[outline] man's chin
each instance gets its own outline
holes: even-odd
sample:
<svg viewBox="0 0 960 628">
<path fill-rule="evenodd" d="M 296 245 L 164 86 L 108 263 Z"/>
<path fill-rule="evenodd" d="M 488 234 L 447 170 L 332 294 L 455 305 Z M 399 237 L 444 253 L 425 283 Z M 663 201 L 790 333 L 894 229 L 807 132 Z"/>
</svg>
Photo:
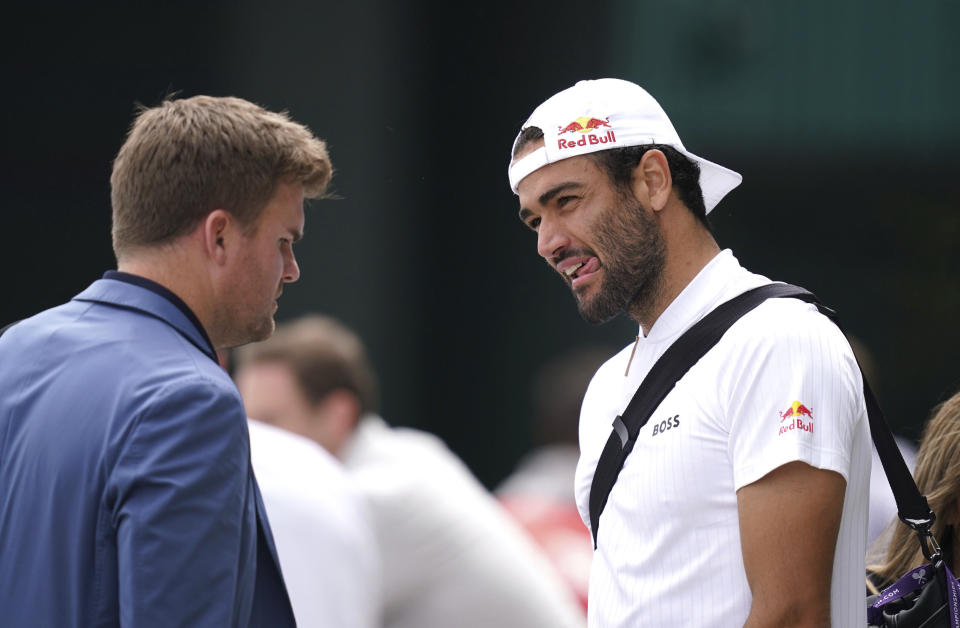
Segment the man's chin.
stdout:
<svg viewBox="0 0 960 628">
<path fill-rule="evenodd" d="M 575 292 L 574 294 L 578 309 L 579 314 L 588 324 L 595 325 L 600 325 L 606 323 L 615 318 L 626 310 L 622 307 L 616 307 L 608 301 L 602 298 L 602 295 L 597 295 L 592 299 Z"/>
<path fill-rule="evenodd" d="M 261 327 L 259 336 L 255 341 L 261 341 L 266 340 L 271 337 L 276 329 L 276 323 L 274 318 L 270 315 Z"/>
<path fill-rule="evenodd" d="M 244 344 L 263 341 L 269 339 L 275 330 L 276 326 L 275 320 L 272 316 L 268 316 L 257 324 L 249 329 L 248 338 Z"/>
</svg>

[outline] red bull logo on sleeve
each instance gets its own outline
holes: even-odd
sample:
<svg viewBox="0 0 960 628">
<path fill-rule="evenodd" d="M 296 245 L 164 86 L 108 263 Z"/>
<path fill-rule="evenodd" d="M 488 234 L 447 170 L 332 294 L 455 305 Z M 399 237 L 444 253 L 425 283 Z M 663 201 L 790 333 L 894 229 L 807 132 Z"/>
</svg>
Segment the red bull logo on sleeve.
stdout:
<svg viewBox="0 0 960 628">
<path fill-rule="evenodd" d="M 812 410 L 796 399 L 785 411 L 779 413 L 781 419 L 781 423 L 778 434 L 782 435 L 792 431 L 797 431 L 813 433 L 813 421 Z"/>
<path fill-rule="evenodd" d="M 570 138 L 558 138 L 558 149 L 572 148 L 578 146 L 605 144 L 614 142 L 616 139 L 608 117 L 603 119 L 586 116 L 581 116 L 567 124 L 558 126 L 558 135 L 563 135 L 569 133 L 577 133 L 581 136 L 574 135 Z M 603 128 L 611 129 L 603 133 L 599 132 Z"/>
</svg>

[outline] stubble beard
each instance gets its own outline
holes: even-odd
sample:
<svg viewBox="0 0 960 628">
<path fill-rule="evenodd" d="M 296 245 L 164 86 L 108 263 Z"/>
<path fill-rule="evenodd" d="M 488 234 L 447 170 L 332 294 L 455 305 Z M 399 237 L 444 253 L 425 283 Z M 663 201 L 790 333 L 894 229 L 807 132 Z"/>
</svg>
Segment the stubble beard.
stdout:
<svg viewBox="0 0 960 628">
<path fill-rule="evenodd" d="M 586 290 L 574 291 L 580 316 L 590 324 L 597 325 L 604 323 L 626 312 L 642 311 L 653 307 L 661 288 L 666 256 L 666 246 L 659 226 L 636 199 L 620 195 L 620 206 L 606 210 L 596 221 L 594 239 L 599 250 L 604 251 L 606 257 L 601 268 L 603 274 L 601 284 L 595 288 L 596 294 L 591 298 L 586 296 Z"/>
<path fill-rule="evenodd" d="M 252 322 L 247 331 L 247 338 L 246 343 L 263 341 L 271 337 L 276 327 L 275 320 L 272 313 L 258 320 Z"/>
<path fill-rule="evenodd" d="M 221 346 L 216 348 L 232 348 L 268 339 L 273 333 L 276 327 L 274 316 L 273 299 L 268 305 L 255 307 L 251 301 L 241 300 L 232 306 L 224 308 L 219 312 L 217 328 L 219 332 Z"/>
</svg>

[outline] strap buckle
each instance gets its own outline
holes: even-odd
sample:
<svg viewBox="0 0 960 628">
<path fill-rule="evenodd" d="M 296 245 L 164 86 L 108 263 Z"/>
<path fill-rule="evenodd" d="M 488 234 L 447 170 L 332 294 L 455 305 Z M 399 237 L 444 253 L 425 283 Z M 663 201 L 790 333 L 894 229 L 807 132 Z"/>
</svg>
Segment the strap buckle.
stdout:
<svg viewBox="0 0 960 628">
<path fill-rule="evenodd" d="M 942 559 L 942 550 L 930 529 L 935 517 L 934 513 L 930 510 L 929 517 L 918 519 L 911 519 L 902 515 L 898 515 L 902 522 L 915 531 L 923 554 L 928 561 L 935 564 Z"/>
<path fill-rule="evenodd" d="M 942 551 L 934 536 L 928 530 L 923 534 L 919 535 L 920 542 L 922 551 L 924 555 L 932 564 L 936 564 L 942 560 Z"/>
<path fill-rule="evenodd" d="M 629 439 L 629 434 L 626 426 L 620 415 L 618 415 L 613 422 L 612 427 L 619 438 L 621 443 L 621 449 L 625 448 Z"/>
</svg>

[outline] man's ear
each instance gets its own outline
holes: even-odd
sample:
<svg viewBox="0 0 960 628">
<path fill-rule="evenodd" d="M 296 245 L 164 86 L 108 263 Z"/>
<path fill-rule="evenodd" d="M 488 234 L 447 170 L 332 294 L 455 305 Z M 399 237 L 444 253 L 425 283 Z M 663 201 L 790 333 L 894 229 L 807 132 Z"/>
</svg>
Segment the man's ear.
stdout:
<svg viewBox="0 0 960 628">
<path fill-rule="evenodd" d="M 232 216 L 224 210 L 218 209 L 208 213 L 201 226 L 204 248 L 209 258 L 218 264 L 225 264 L 227 257 L 227 247 L 235 222 Z"/>
<path fill-rule="evenodd" d="M 652 149 L 645 152 L 633 173 L 632 186 L 635 197 L 655 212 L 661 210 L 667 205 L 672 189 L 672 178 L 667 160 L 662 151 L 656 149 Z"/>
</svg>

